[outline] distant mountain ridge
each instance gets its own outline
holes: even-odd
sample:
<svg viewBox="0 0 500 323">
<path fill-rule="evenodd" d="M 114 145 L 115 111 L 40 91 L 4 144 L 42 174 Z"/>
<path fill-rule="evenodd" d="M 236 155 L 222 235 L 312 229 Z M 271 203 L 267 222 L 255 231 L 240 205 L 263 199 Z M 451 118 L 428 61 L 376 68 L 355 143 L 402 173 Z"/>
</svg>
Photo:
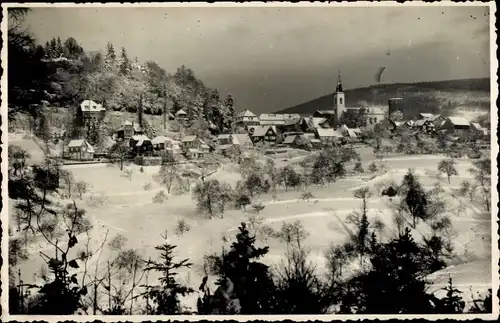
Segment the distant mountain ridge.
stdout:
<svg viewBox="0 0 500 323">
<path fill-rule="evenodd" d="M 444 115 L 450 115 L 458 107 L 476 108 L 483 110 L 489 110 L 490 106 L 490 78 L 478 78 L 428 82 L 380 84 L 368 87 L 345 90 L 345 98 L 347 107 L 366 105 L 377 106 L 386 106 L 389 98 L 398 97 L 404 98 L 403 111 L 405 118 L 412 118 L 417 116 L 420 112 L 441 113 Z M 332 109 L 333 93 L 281 110 L 277 113 L 298 113 L 302 115 L 312 114 L 316 110 Z"/>
</svg>

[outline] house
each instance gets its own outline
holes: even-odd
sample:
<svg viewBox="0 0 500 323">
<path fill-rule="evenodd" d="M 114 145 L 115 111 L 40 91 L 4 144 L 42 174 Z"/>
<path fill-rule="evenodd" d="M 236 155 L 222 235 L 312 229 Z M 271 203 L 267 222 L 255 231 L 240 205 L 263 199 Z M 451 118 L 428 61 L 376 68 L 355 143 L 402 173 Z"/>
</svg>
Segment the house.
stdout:
<svg viewBox="0 0 500 323">
<path fill-rule="evenodd" d="M 235 116 L 234 120 L 234 124 L 236 127 L 240 127 L 245 129 L 249 126 L 255 126 L 260 125 L 259 120 L 259 119 L 254 113 L 249 110 L 245 109 L 237 115 Z"/>
<path fill-rule="evenodd" d="M 161 136 L 157 136 L 151 140 L 151 141 L 153 145 L 153 149 L 158 150 L 164 150 L 168 147 L 167 146 L 171 145 L 171 139 L 165 136 L 159 135 Z"/>
<path fill-rule="evenodd" d="M 86 119 L 90 119 L 101 120 L 104 118 L 106 109 L 100 104 L 97 103 L 92 100 L 84 100 L 80 105 L 80 109 L 82 113 L 83 118 Z"/>
<path fill-rule="evenodd" d="M 240 147 L 240 149 L 246 149 L 251 148 L 253 147 L 253 143 L 249 135 L 247 134 L 232 134 L 233 141 L 233 145 L 236 145 Z"/>
<path fill-rule="evenodd" d="M 419 116 L 419 120 L 428 120 L 434 124 L 434 128 L 438 128 L 445 120 L 445 119 L 442 115 L 438 114 L 422 113 L 420 113 Z"/>
<path fill-rule="evenodd" d="M 217 144 L 222 146 L 223 145 L 232 145 L 233 143 L 233 138 L 231 134 L 221 134 L 217 136 Z"/>
<path fill-rule="evenodd" d="M 206 154 L 207 153 L 198 149 L 192 148 L 188 148 L 185 154 L 188 159 L 193 160 L 203 159 L 205 156 Z"/>
<path fill-rule="evenodd" d="M 210 151 L 210 147 L 203 141 L 201 139 L 194 135 L 188 135 L 190 136 L 185 136 L 181 141 L 181 149 L 187 153 L 191 150 L 192 154 L 193 155 L 200 153 L 198 154 L 204 154 L 209 152 Z"/>
<path fill-rule="evenodd" d="M 85 139 L 79 139 L 77 140 L 71 140 L 67 146 L 67 150 L 63 152 L 63 157 L 67 159 L 84 161 L 93 160 L 95 151 L 93 146 L 88 143 Z"/>
<path fill-rule="evenodd" d="M 310 126 L 311 129 L 324 128 L 329 128 L 330 126 L 328 122 L 327 118 L 321 117 L 310 117 L 308 120 L 308 122 Z"/>
<path fill-rule="evenodd" d="M 356 139 L 358 138 L 358 133 L 353 129 L 346 126 L 347 125 L 342 125 L 339 130 L 339 131 L 343 137 L 347 138 Z"/>
<path fill-rule="evenodd" d="M 488 129 L 484 128 L 478 123 L 471 123 L 470 126 L 470 131 L 472 136 L 481 140 L 488 140 L 489 138 L 489 133 Z"/>
<path fill-rule="evenodd" d="M 187 120 L 188 115 L 182 108 L 175 113 L 175 120 L 179 121 L 180 122 Z"/>
<path fill-rule="evenodd" d="M 299 137 L 299 135 L 290 135 L 286 137 L 285 138 L 281 144 L 285 146 L 287 146 L 292 147 L 296 145 L 296 142 Z"/>
<path fill-rule="evenodd" d="M 295 119 L 300 119 L 300 115 L 298 114 L 280 114 L 268 113 L 264 113 L 259 116 L 259 124 L 262 126 L 280 126 L 285 124 L 288 120 Z"/>
<path fill-rule="evenodd" d="M 341 133 L 331 128 L 327 129 L 323 129 L 320 128 L 316 129 L 316 138 L 320 140 L 323 143 L 327 142 L 331 142 L 335 140 L 340 139 L 343 137 Z"/>
<path fill-rule="evenodd" d="M 439 129 L 443 131 L 450 135 L 455 136 L 462 137 L 467 135 L 470 131 L 470 125 L 469 121 L 464 118 L 460 117 L 448 117 Z"/>
<path fill-rule="evenodd" d="M 145 135 L 141 134 L 142 135 L 136 135 L 132 136 L 129 140 L 129 145 L 132 150 L 133 153 L 137 155 L 148 155 L 152 154 L 153 149 L 153 145 L 150 139 Z"/>
<path fill-rule="evenodd" d="M 429 119 L 419 119 L 415 121 L 412 127 L 420 132 L 427 133 L 431 133 L 435 131 L 435 126 L 433 122 Z"/>
<path fill-rule="evenodd" d="M 133 123 L 127 120 L 123 122 L 121 127 L 116 133 L 116 138 L 119 140 L 127 140 L 129 139 L 135 134 L 134 127 Z"/>
<path fill-rule="evenodd" d="M 386 118 L 387 114 L 387 110 L 381 107 L 362 107 L 364 108 L 366 112 L 365 111 L 366 120 L 365 127 L 370 128 L 372 128 Z"/>
<path fill-rule="evenodd" d="M 276 143 L 277 137 L 277 131 L 275 126 L 258 126 L 260 127 L 255 127 L 251 133 L 252 135 L 253 142 L 254 144 L 259 142 L 263 143 L 267 143 L 273 145 L 277 144 Z"/>
</svg>

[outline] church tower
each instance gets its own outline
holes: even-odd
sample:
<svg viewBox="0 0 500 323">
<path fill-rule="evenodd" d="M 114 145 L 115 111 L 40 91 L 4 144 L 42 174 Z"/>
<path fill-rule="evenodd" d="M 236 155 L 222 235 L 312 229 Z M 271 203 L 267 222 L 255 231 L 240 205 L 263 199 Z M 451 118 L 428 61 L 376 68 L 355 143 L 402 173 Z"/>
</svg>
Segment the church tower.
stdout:
<svg viewBox="0 0 500 323">
<path fill-rule="evenodd" d="M 337 122 L 340 118 L 345 110 L 345 95 L 343 91 L 341 79 L 340 75 L 340 71 L 339 70 L 337 84 L 333 99 L 334 99 L 333 109 L 335 110 L 335 114 Z"/>
</svg>

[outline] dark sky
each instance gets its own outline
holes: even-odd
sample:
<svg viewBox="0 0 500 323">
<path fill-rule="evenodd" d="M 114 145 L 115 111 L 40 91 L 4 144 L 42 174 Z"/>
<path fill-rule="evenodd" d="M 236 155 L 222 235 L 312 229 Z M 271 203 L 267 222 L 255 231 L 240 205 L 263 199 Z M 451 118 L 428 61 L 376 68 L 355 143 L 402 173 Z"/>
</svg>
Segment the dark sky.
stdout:
<svg viewBox="0 0 500 323">
<path fill-rule="evenodd" d="M 131 57 L 137 56 L 140 61 L 155 60 L 170 73 L 183 64 L 194 70 L 196 75 L 211 87 L 218 87 L 222 95 L 233 93 L 237 110 L 246 108 L 258 113 L 286 108 L 333 92 L 339 68 L 346 89 L 374 84 L 374 74 L 381 65 L 387 66 L 382 82 L 406 82 L 488 77 L 490 73 L 489 8 L 476 6 L 408 6 L 399 4 L 395 6 L 361 7 L 292 7 L 288 6 L 234 7 L 170 7 L 114 8 L 106 7 L 34 8 L 27 20 L 33 33 L 41 43 L 59 35 L 63 41 L 72 35 L 87 51 L 103 50 L 109 40 L 118 48 L 124 46 Z"/>
</svg>

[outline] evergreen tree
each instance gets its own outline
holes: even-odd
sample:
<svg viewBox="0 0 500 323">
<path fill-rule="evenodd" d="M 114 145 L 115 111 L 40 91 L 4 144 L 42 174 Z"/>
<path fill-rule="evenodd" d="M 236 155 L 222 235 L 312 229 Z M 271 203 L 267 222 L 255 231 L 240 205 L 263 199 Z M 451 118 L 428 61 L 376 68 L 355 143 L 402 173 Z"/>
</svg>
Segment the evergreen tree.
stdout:
<svg viewBox="0 0 500 323">
<path fill-rule="evenodd" d="M 52 38 L 50 42 L 50 57 L 52 58 L 56 58 L 57 56 L 57 42 L 55 38 Z"/>
<path fill-rule="evenodd" d="M 164 237 L 165 241 L 162 245 L 156 246 L 155 249 L 161 252 L 160 257 L 160 261 L 155 261 L 149 260 L 146 264 L 145 271 L 156 271 L 162 275 L 159 279 L 160 287 L 146 286 L 147 290 L 143 295 L 154 302 L 155 308 L 148 309 L 148 313 L 159 315 L 165 315 L 182 314 L 182 309 L 178 298 L 194 292 L 192 288 L 183 285 L 177 282 L 176 277 L 180 268 L 190 268 L 192 265 L 187 258 L 175 263 L 173 253 L 176 246 L 168 243 L 166 234 Z"/>
<path fill-rule="evenodd" d="M 60 37 L 57 37 L 56 44 L 56 56 L 59 57 L 63 54 L 63 48 L 62 43 Z"/>
<path fill-rule="evenodd" d="M 121 53 L 120 72 L 124 75 L 129 75 L 131 71 L 131 65 L 127 55 L 126 51 L 124 47 L 122 47 Z"/>
<path fill-rule="evenodd" d="M 426 292 L 428 283 L 422 278 L 435 270 L 429 267 L 428 254 L 425 247 L 416 243 L 407 228 L 404 234 L 386 244 L 378 245 L 378 252 L 371 255 L 370 260 L 373 268 L 368 272 L 359 274 L 348 281 L 345 287 L 346 292 L 342 297 L 342 313 L 373 314 L 426 314 L 435 313 L 437 309 L 435 305 L 438 301 L 434 296 Z"/>
<path fill-rule="evenodd" d="M 234 100 L 231 94 L 229 93 L 224 102 L 225 112 L 224 127 L 227 129 L 231 129 L 234 119 L 235 114 L 234 105 Z"/>
<path fill-rule="evenodd" d="M 105 66 L 107 70 L 112 70 L 114 67 L 116 63 L 116 54 L 112 43 L 110 42 L 108 42 L 107 46 L 107 50 L 105 58 Z"/>
<path fill-rule="evenodd" d="M 236 241 L 232 244 L 229 252 L 220 258 L 220 278 L 218 284 L 223 285 L 228 279 L 232 284 L 230 299 L 238 299 L 241 306 L 240 314 L 269 314 L 273 312 L 274 304 L 275 286 L 270 274 L 268 265 L 255 261 L 268 253 L 269 247 L 259 248 L 255 247 L 256 237 L 250 235 L 245 223 L 240 223 L 239 232 L 236 236 Z M 219 309 L 212 309 L 223 313 L 228 303 L 224 301 L 221 303 L 214 302 Z"/>
</svg>

